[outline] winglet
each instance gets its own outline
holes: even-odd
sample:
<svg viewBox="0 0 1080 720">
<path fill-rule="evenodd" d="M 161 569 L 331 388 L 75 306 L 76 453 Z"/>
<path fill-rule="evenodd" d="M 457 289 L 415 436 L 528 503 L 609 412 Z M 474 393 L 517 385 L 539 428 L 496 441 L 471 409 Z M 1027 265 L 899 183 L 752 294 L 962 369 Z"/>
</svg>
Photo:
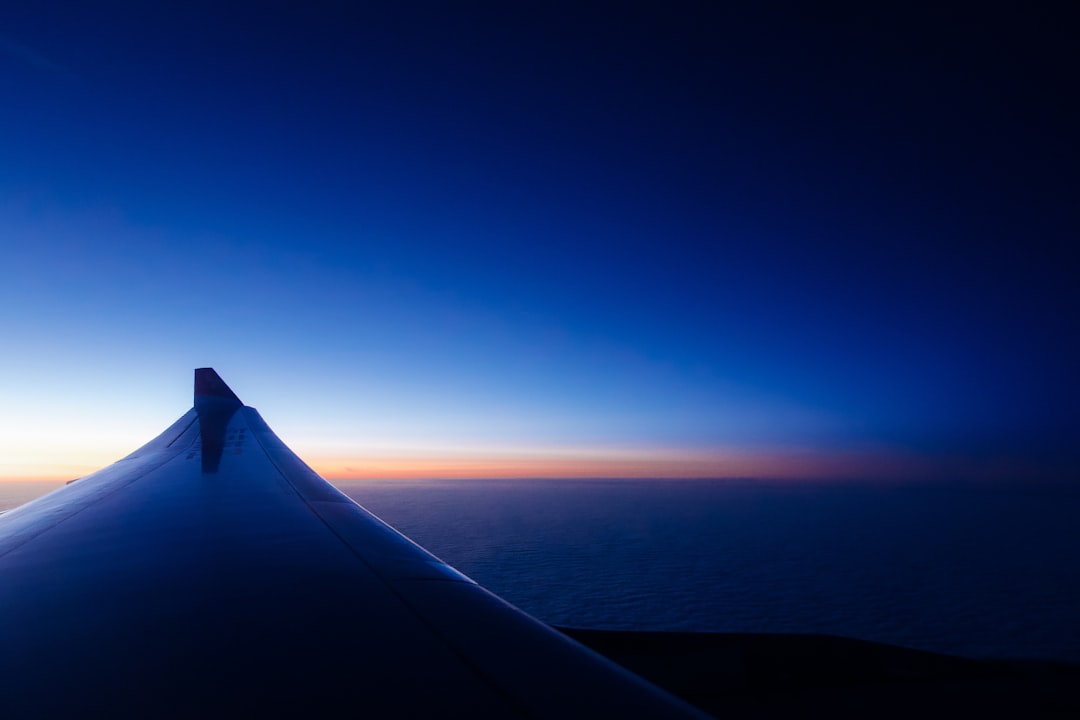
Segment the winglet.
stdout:
<svg viewBox="0 0 1080 720">
<path fill-rule="evenodd" d="M 212 368 L 199 368 L 195 370 L 194 395 L 194 406 L 199 418 L 199 428 L 201 443 L 201 454 L 202 470 L 204 474 L 217 472 L 221 461 L 225 443 L 226 428 L 232 415 L 243 405 L 236 395 Z"/>
<path fill-rule="evenodd" d="M 194 385 L 194 398 L 196 406 L 212 398 L 229 401 L 229 404 L 242 405 L 241 401 L 229 387 L 212 368 L 199 368 L 195 370 Z"/>
</svg>

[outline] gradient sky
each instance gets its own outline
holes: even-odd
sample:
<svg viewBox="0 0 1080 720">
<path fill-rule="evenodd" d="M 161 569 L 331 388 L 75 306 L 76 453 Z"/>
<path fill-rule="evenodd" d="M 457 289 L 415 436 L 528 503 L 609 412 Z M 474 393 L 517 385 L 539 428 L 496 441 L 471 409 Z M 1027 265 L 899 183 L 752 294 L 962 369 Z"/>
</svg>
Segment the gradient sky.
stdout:
<svg viewBox="0 0 1080 720">
<path fill-rule="evenodd" d="M 825 477 L 1075 477 L 1080 469 L 1077 243 L 1080 229 L 1077 47 L 1067 19 L 1027 4 L 968 12 L 947 6 L 825 10 L 773 4 L 665 3 L 205 3 L 185 2 L 7 3 L 0 10 L 0 478 L 78 477 L 132 450 L 191 406 L 191 369 L 213 365 L 299 454 L 328 476 L 603 475 Z"/>
</svg>

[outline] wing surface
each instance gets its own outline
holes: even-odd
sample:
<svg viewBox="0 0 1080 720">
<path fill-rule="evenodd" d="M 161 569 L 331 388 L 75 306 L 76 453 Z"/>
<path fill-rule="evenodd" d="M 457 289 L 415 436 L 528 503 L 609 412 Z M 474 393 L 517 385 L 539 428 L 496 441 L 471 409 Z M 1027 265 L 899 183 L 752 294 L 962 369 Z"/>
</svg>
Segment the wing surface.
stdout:
<svg viewBox="0 0 1080 720">
<path fill-rule="evenodd" d="M 0 517 L 0 707 L 5 717 L 217 715 L 229 712 L 268 716 L 471 717 L 702 717 L 697 711 L 506 603 L 420 548 L 324 481 L 283 444 L 253 408 L 245 407 L 212 369 L 196 370 L 195 406 L 154 440 L 112 465 Z"/>
</svg>

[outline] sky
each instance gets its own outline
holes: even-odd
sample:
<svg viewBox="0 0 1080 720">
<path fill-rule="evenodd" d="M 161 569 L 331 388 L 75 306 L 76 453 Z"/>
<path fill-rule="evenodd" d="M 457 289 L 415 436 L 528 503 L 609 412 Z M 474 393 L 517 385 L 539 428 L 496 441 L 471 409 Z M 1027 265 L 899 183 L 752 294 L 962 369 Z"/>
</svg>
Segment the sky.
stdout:
<svg viewBox="0 0 1080 720">
<path fill-rule="evenodd" d="M 617 476 L 678 477 L 1080 479 L 1077 243 L 1080 227 L 1077 47 L 1065 11 L 1029 3 L 982 8 L 751 3 L 165 2 L 7 3 L 0 17 L 0 479 L 77 478 L 130 452 L 191 406 L 191 369 L 212 365 L 299 455 L 328 477 Z"/>
</svg>

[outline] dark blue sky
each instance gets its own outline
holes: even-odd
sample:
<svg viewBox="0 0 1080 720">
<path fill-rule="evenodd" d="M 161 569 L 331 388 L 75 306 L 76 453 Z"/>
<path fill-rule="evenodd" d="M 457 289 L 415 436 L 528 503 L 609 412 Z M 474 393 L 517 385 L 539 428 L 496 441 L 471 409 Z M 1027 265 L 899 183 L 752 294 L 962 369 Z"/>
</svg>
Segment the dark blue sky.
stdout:
<svg viewBox="0 0 1080 720">
<path fill-rule="evenodd" d="M 1073 249 L 1079 233 L 1075 27 L 1050 8 L 811 8 L 793 5 L 518 3 L 43 3 L 0 9 L 0 233 L 6 397 L 29 397 L 32 383 L 54 382 L 57 409 L 89 378 L 135 376 L 143 389 L 171 382 L 179 368 L 214 364 L 247 400 L 294 423 L 292 433 L 344 464 L 430 452 L 614 458 L 630 450 L 697 454 L 807 452 L 918 458 L 939 475 L 1000 471 L 1074 476 L 1078 466 L 1078 294 Z M 288 382 L 308 375 L 306 394 Z"/>
</svg>

